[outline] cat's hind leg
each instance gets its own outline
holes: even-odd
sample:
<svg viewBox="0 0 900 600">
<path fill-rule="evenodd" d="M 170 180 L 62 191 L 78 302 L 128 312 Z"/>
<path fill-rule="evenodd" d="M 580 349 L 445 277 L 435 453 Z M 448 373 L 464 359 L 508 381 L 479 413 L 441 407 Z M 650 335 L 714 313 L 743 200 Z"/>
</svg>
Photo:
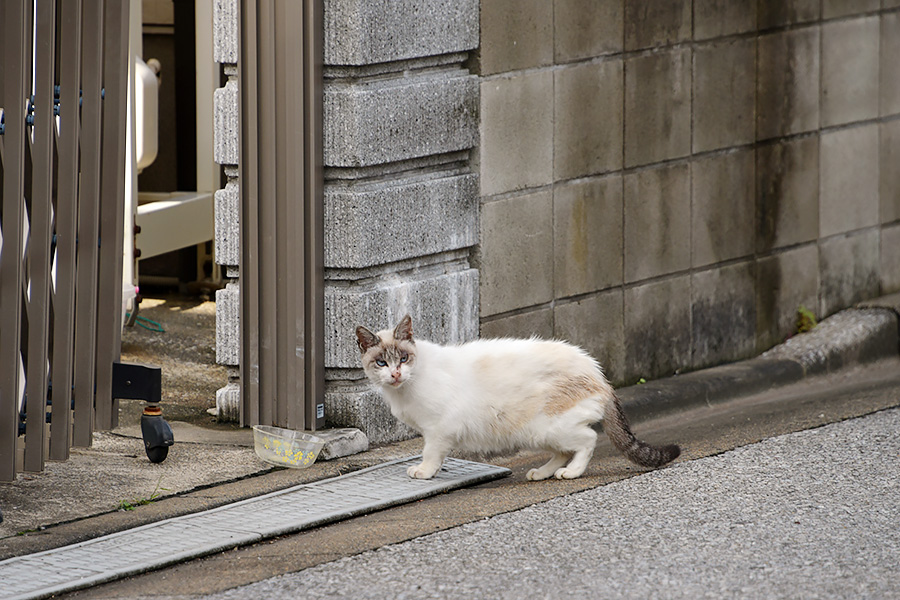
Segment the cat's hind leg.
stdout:
<svg viewBox="0 0 900 600">
<path fill-rule="evenodd" d="M 567 453 L 561 453 L 554 451 L 553 456 L 548 462 L 539 468 L 530 469 L 526 474 L 526 478 L 533 481 L 544 480 L 554 475 L 556 471 L 568 463 L 572 455 Z"/>
<path fill-rule="evenodd" d="M 584 425 L 573 437 L 573 442 L 580 445 L 575 451 L 567 465 L 555 471 L 554 476 L 557 479 L 573 479 L 582 475 L 586 469 L 589 463 L 594 451 L 596 443 L 597 435 L 590 426 Z"/>
<path fill-rule="evenodd" d="M 586 469 L 593 454 L 594 448 L 584 448 L 576 451 L 568 465 L 555 471 L 554 476 L 557 479 L 572 479 L 580 477 Z"/>
</svg>

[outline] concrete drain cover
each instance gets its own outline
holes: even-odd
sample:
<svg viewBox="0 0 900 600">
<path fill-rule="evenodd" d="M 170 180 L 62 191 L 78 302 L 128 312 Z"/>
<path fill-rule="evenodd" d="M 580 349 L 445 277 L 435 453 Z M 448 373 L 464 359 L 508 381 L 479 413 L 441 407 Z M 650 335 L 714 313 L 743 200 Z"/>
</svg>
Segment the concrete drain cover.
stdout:
<svg viewBox="0 0 900 600">
<path fill-rule="evenodd" d="M 170 519 L 48 551 L 0 561 L 0 599 L 41 598 L 60 593 L 88 587 L 277 536 L 348 518 L 509 475 L 509 469 L 449 457 L 440 472 L 431 480 L 414 480 L 405 475 L 407 467 L 420 461 L 420 456 L 387 463 L 338 477 L 302 485 L 206 511 Z"/>
</svg>

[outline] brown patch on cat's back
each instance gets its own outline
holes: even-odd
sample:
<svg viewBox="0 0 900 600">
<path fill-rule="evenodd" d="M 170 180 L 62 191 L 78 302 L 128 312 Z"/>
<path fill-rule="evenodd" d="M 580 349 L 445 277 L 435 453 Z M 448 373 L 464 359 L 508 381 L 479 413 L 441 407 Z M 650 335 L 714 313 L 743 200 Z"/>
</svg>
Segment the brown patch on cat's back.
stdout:
<svg viewBox="0 0 900 600">
<path fill-rule="evenodd" d="M 562 414 L 570 410 L 581 401 L 594 396 L 599 396 L 609 392 L 608 385 L 594 377 L 583 375 L 572 376 L 566 375 L 555 379 L 544 407 L 543 412 L 549 416 L 554 416 Z"/>
</svg>

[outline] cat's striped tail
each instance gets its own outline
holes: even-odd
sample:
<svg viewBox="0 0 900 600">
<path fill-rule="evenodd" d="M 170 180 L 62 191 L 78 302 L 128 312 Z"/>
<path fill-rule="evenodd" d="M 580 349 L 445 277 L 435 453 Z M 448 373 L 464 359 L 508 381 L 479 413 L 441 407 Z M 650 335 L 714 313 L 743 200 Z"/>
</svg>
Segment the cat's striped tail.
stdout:
<svg viewBox="0 0 900 600">
<path fill-rule="evenodd" d="M 630 428 L 618 397 L 613 394 L 611 402 L 605 406 L 603 421 L 603 428 L 613 444 L 627 459 L 640 466 L 650 468 L 657 468 L 677 458 L 680 454 L 679 446 L 672 444 L 659 447 L 652 446 L 636 438 Z"/>
</svg>

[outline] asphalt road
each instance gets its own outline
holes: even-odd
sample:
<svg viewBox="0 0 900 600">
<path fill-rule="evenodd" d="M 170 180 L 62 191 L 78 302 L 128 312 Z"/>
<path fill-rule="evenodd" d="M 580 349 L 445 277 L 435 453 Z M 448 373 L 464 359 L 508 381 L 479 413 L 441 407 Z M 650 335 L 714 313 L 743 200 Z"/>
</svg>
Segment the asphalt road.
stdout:
<svg viewBox="0 0 900 600">
<path fill-rule="evenodd" d="M 900 451 L 899 428 L 900 369 L 896 359 L 725 404 L 703 408 L 634 427 L 639 436 L 655 442 L 675 441 L 684 445 L 684 457 L 670 467 L 640 474 L 602 442 L 586 476 L 571 482 L 524 482 L 524 472 L 544 457 L 525 454 L 495 461 L 514 469 L 511 478 L 204 559 L 71 595 L 80 598 L 306 598 L 586 597 L 624 598 L 767 597 L 900 598 Z"/>
<path fill-rule="evenodd" d="M 900 598 L 900 456 L 900 408 L 861 418 L 778 437 L 720 455 L 690 462 L 410 541 L 210 597 L 218 598 L 562 598 Z"/>
</svg>

